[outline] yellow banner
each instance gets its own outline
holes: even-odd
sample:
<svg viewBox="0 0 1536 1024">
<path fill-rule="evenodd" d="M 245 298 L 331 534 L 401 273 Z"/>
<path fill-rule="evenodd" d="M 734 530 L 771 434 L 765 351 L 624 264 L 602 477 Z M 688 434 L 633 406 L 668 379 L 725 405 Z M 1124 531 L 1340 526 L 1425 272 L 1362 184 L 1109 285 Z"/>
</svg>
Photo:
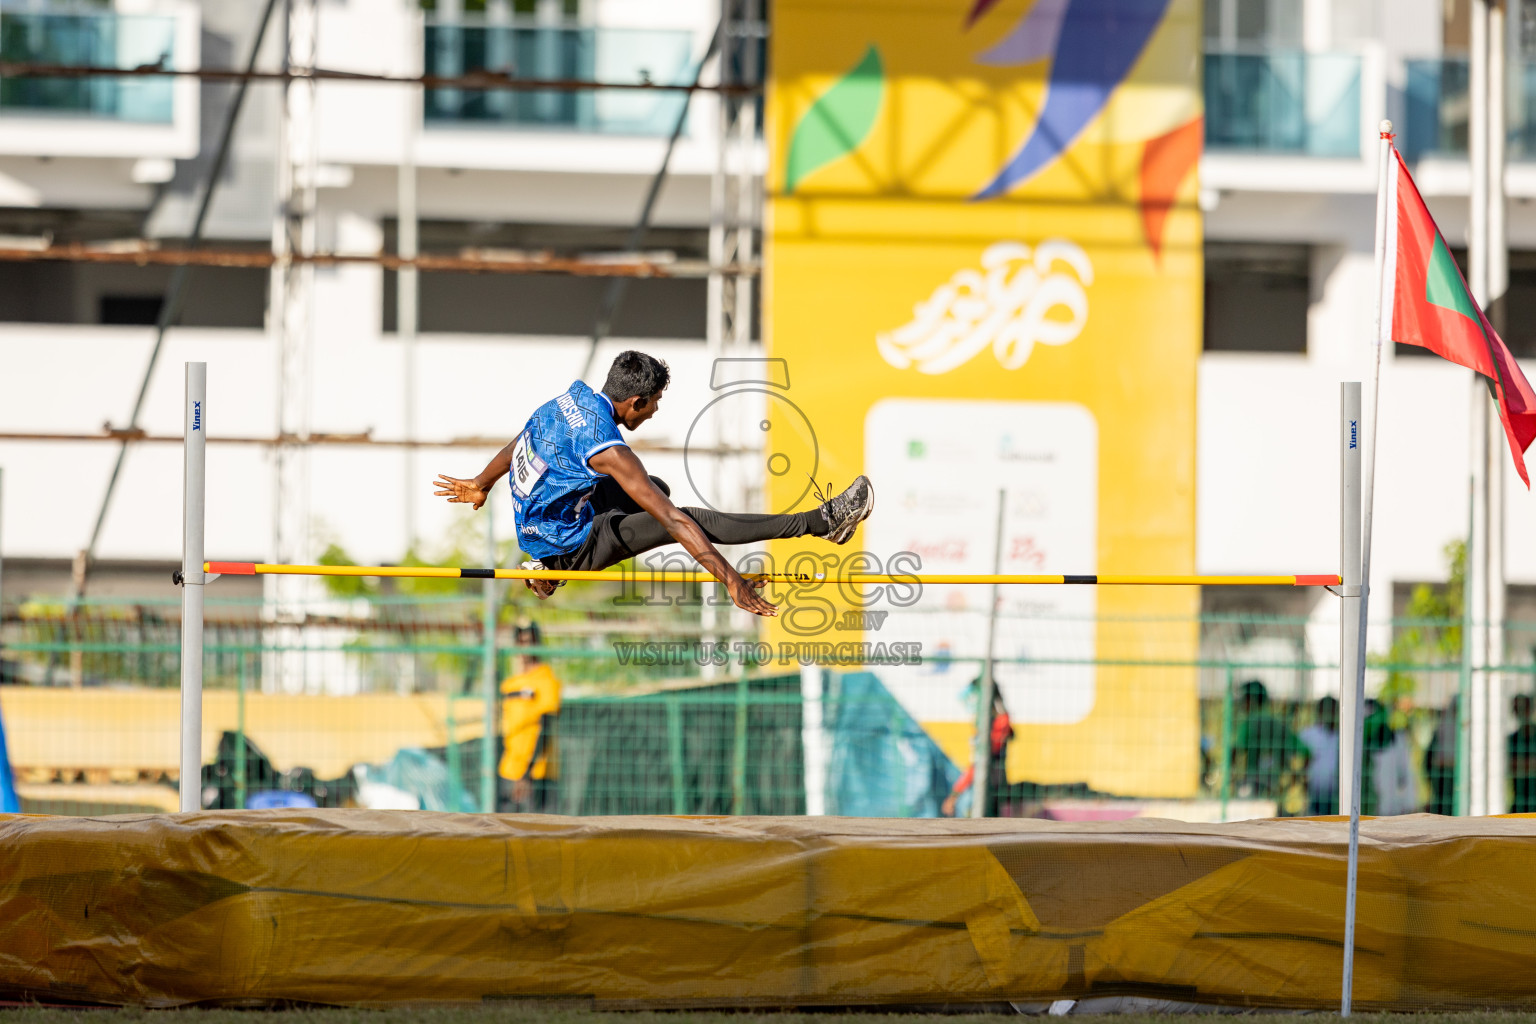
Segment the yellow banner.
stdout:
<svg viewBox="0 0 1536 1024">
<path fill-rule="evenodd" d="M 845 549 L 781 542 L 774 554 L 782 569 L 803 552 L 846 565 L 855 551 L 867 552 L 862 568 L 936 572 L 1187 573 L 1194 571 L 1195 391 L 1201 320 L 1202 245 L 1195 170 L 1200 150 L 1199 9 L 1194 0 L 781 0 L 775 6 L 767 118 L 771 171 L 764 328 L 772 356 L 784 360 L 799 421 L 772 436 L 769 499 L 774 512 L 809 504 L 807 474 L 840 487 L 866 472 L 877 490 L 875 513 Z M 1076 783 L 1123 795 L 1192 795 L 1199 771 L 1196 683 L 1196 588 L 1013 588 L 1000 593 L 997 682 L 1014 730 L 1006 755 L 1009 782 Z M 984 651 L 989 588 L 929 586 L 918 596 L 908 588 L 866 588 L 864 615 L 846 616 L 858 595 L 842 594 L 776 622 L 774 641 L 921 642 L 924 663 L 876 667 L 882 681 L 957 763 L 969 764 L 977 660 Z"/>
</svg>

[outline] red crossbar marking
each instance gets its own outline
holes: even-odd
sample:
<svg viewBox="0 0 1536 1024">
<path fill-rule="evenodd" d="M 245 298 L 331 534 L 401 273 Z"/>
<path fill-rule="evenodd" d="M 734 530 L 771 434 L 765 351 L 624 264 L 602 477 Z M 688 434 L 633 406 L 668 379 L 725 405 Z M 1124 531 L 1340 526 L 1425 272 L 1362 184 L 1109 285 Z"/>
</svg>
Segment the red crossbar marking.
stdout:
<svg viewBox="0 0 1536 1024">
<path fill-rule="evenodd" d="M 255 575 L 255 563 L 225 562 L 209 561 L 207 565 L 207 572 L 218 574 L 243 575 Z"/>
<path fill-rule="evenodd" d="M 1295 586 L 1334 586 L 1341 585 L 1341 578 L 1336 575 L 1296 575 L 1295 580 Z"/>
</svg>

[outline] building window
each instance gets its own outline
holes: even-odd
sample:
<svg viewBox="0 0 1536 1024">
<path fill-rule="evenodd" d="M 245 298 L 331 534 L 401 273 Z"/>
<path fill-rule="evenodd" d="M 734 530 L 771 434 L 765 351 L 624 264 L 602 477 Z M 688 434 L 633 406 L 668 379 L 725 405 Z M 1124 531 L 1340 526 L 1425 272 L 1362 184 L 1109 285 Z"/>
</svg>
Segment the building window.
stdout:
<svg viewBox="0 0 1536 1024">
<path fill-rule="evenodd" d="M 1271 48 L 1299 48 L 1302 43 L 1302 0 L 1204 0 L 1204 33 L 1208 49 Z"/>
<path fill-rule="evenodd" d="M 430 272 L 419 274 L 418 329 L 423 333 L 471 333 L 590 337 L 597 313 L 613 278 L 564 275 Z M 542 255 L 565 258 L 614 257 L 624 252 L 632 226 L 535 224 L 433 220 L 419 223 L 419 245 L 421 252 L 471 256 Z M 704 339 L 707 320 L 707 282 L 701 278 L 630 278 L 609 335 L 630 338 Z M 701 261 L 707 256 L 707 229 L 658 227 L 649 231 L 642 246 L 646 254 Z M 396 331 L 397 274 L 385 272 L 382 319 L 385 332 Z M 395 250 L 396 222 L 385 222 L 385 251 Z"/>
<path fill-rule="evenodd" d="M 1536 358 L 1536 251 L 1511 251 L 1509 255 L 1509 287 L 1504 297 L 1492 310 L 1492 321 L 1516 358 Z"/>
<path fill-rule="evenodd" d="M 6 263 L 0 295 L 0 322 L 72 324 L 153 325 L 176 268 L 169 266 L 53 261 Z M 191 327 L 263 328 L 270 271 L 263 268 L 189 266 L 176 325 Z M 143 211 L 129 210 L 0 207 L 0 234 L 41 246 L 100 243 L 144 237 Z M 235 248 L 268 251 L 268 244 L 228 239 L 206 239 L 206 249 Z M 167 249 L 186 244 L 182 239 L 164 238 Z"/>
<path fill-rule="evenodd" d="M 1305 353 L 1307 349 L 1307 317 L 1310 298 L 1310 247 L 1302 245 L 1208 242 L 1205 247 L 1204 343 L 1205 351 L 1228 351 Z"/>
<path fill-rule="evenodd" d="M 573 20 L 580 15 L 580 0 L 505 0 L 458 0 L 454 2 L 442 2 L 438 0 L 420 0 L 421 9 L 431 12 L 456 15 L 462 14 L 479 15 L 504 15 L 535 16 L 551 11 Z"/>
<path fill-rule="evenodd" d="M 108 325 L 156 325 L 163 303 L 163 295 L 100 295 L 98 302 L 98 323 Z"/>
</svg>

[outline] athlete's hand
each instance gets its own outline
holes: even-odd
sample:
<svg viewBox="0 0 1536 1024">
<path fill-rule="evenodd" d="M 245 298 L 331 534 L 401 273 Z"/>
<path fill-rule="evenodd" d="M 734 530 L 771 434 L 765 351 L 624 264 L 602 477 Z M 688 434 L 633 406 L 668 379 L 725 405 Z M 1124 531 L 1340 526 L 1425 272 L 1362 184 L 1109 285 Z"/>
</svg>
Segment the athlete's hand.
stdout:
<svg viewBox="0 0 1536 1024">
<path fill-rule="evenodd" d="M 470 503 L 477 511 L 484 504 L 488 496 L 485 490 L 478 485 L 475 480 L 455 478 L 440 473 L 434 483 L 439 489 L 434 492 L 436 496 L 445 496 L 450 503 Z"/>
<path fill-rule="evenodd" d="M 777 608 L 758 594 L 766 581 L 762 580 L 749 581 L 734 573 L 734 578 L 726 584 L 728 592 L 737 607 L 761 616 L 772 617 L 777 616 Z"/>
</svg>

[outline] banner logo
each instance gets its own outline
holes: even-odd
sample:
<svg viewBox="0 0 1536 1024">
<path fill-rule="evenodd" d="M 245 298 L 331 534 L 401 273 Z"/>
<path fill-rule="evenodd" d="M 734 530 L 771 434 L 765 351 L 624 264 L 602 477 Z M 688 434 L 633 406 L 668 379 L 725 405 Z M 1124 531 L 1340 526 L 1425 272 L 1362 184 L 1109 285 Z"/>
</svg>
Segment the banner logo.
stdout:
<svg viewBox="0 0 1536 1024">
<path fill-rule="evenodd" d="M 1088 304 L 1085 288 L 1093 283 L 1093 268 L 1085 252 L 1073 242 L 1051 238 L 1032 248 L 1016 241 L 993 244 L 981 255 L 982 270 L 963 269 L 914 307 L 914 319 L 891 332 L 878 334 L 875 341 L 882 359 L 897 369 L 915 368 L 925 374 L 942 374 L 961 366 L 989 347 L 1003 369 L 1016 370 L 1024 366 L 1036 344 L 1064 345 L 1078 338 L 1087 322 Z"/>
</svg>

